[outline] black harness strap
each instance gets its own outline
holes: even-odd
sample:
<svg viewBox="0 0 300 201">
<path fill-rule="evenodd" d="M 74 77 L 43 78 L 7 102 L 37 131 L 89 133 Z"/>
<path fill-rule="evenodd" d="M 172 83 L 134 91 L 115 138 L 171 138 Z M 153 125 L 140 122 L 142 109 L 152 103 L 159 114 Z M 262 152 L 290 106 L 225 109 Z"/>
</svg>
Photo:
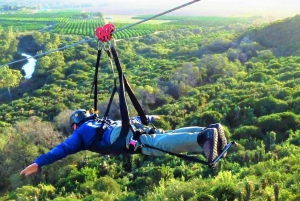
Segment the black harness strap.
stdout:
<svg viewBox="0 0 300 201">
<path fill-rule="evenodd" d="M 92 91 L 94 87 L 94 111 L 98 110 L 97 109 L 98 95 L 98 74 L 100 62 L 101 55 L 102 53 L 101 49 L 98 49 L 96 64 L 95 69 L 94 79 L 92 87 Z"/>
<path fill-rule="evenodd" d="M 104 119 L 107 119 L 111 104 L 112 104 L 113 98 L 115 94 L 117 91 L 117 87 L 115 74 L 112 63 L 111 58 L 111 54 L 109 50 L 106 50 L 106 52 L 109 58 L 111 68 L 113 73 L 114 79 L 114 86 L 113 91 L 110 98 L 106 111 L 104 115 Z"/>
<path fill-rule="evenodd" d="M 123 73 L 120 62 L 119 61 L 117 53 L 114 47 L 115 46 L 111 46 L 111 52 L 113 56 L 118 73 L 119 81 L 119 104 L 121 117 L 122 125 L 120 136 L 125 138 L 127 135 L 131 126 L 130 124 L 130 120 L 129 115 L 128 108 L 126 100 L 125 95 L 124 78 Z"/>
<path fill-rule="evenodd" d="M 211 164 L 205 161 L 200 159 L 193 156 L 181 154 L 178 154 L 164 150 L 158 148 L 145 144 L 143 144 L 142 147 L 144 146 L 145 147 L 157 150 L 171 155 L 181 158 L 185 160 L 188 160 L 194 162 L 198 162 L 206 165 L 210 165 Z"/>
<path fill-rule="evenodd" d="M 131 128 L 128 110 L 128 108 L 125 96 L 126 91 L 132 103 L 141 119 L 141 121 L 144 125 L 148 125 L 149 123 L 145 113 L 137 99 L 132 90 L 122 70 L 122 68 L 116 51 L 114 46 L 111 46 L 111 52 L 113 56 L 117 70 L 118 72 L 120 85 L 119 90 L 119 98 L 120 110 L 122 122 L 122 128 L 120 137 L 121 136 L 126 136 L 129 130 L 127 129 Z M 123 130 L 123 124 L 125 128 Z"/>
<path fill-rule="evenodd" d="M 139 103 L 130 86 L 125 76 L 126 75 L 122 75 L 124 76 L 124 82 L 126 90 L 135 108 L 138 113 L 139 117 L 140 115 L 141 121 L 142 123 L 147 126 L 149 123 L 144 111 Z"/>
<path fill-rule="evenodd" d="M 116 64 L 117 69 L 119 73 L 119 80 L 120 78 L 120 73 L 123 77 L 123 81 L 125 89 L 132 103 L 141 119 L 141 121 L 144 125 L 148 125 L 149 123 L 145 113 L 137 99 L 133 92 L 133 91 L 130 86 L 128 81 L 127 81 L 126 77 L 122 71 L 122 69 L 119 60 L 118 55 L 114 47 L 112 47 L 111 50 L 112 54 L 113 54 L 114 60 Z M 110 57 L 112 56 L 109 54 L 107 55 Z M 116 84 L 115 85 L 116 87 Z M 127 107 L 127 104 L 126 105 Z"/>
</svg>

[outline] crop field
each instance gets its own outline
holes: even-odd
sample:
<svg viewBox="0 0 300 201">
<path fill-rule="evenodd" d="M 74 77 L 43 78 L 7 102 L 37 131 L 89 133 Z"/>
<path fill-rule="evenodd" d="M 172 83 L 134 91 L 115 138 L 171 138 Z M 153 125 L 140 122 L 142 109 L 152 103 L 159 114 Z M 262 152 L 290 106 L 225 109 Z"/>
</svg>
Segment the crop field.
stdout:
<svg viewBox="0 0 300 201">
<path fill-rule="evenodd" d="M 38 30 L 61 34 L 70 34 L 93 37 L 96 28 L 110 22 L 114 24 L 117 29 L 140 21 L 140 19 L 133 19 L 134 16 L 126 15 L 102 16 L 96 15 L 100 12 L 84 12 L 77 10 L 72 10 L 68 11 L 50 11 L 20 12 L 0 13 L 0 26 L 5 28 L 12 26 L 14 31 L 19 32 L 30 31 L 34 31 Z M 113 36 L 117 39 L 140 36 L 171 29 L 183 27 L 185 25 L 173 24 L 171 20 L 152 20 L 140 25 L 138 25 L 132 28 L 117 33 Z M 160 27 L 156 25 L 160 23 Z"/>
<path fill-rule="evenodd" d="M 69 35 L 69 34 L 93 37 L 96 28 L 110 22 L 114 24 L 117 29 L 119 29 L 131 24 L 138 22 L 146 18 L 151 17 L 151 15 L 138 16 L 124 15 L 117 15 L 107 16 L 100 12 L 90 12 L 78 10 L 46 10 L 42 11 L 26 11 L 4 12 L 0 13 L 0 26 L 6 29 L 11 26 L 15 32 L 41 31 L 60 34 Z M 167 30 L 178 29 L 183 29 L 199 27 L 207 27 L 212 25 L 218 26 L 235 23 L 248 23 L 256 19 L 239 18 L 211 17 L 196 17 L 174 16 L 166 16 L 164 17 L 155 19 L 122 31 L 118 32 L 113 36 L 117 39 L 121 39 L 141 36 Z"/>
<path fill-rule="evenodd" d="M 113 19 L 107 19 L 108 22 L 112 22 L 112 23 L 116 22 L 121 23 L 126 23 L 130 24 L 138 22 L 142 20 L 141 18 L 137 18 L 136 16 L 132 15 L 110 15 L 106 17 L 110 18 L 110 17 Z M 159 24 L 172 22 L 172 20 L 164 20 L 158 19 L 160 20 L 154 19 L 146 22 L 144 23 L 148 24 Z"/>
</svg>

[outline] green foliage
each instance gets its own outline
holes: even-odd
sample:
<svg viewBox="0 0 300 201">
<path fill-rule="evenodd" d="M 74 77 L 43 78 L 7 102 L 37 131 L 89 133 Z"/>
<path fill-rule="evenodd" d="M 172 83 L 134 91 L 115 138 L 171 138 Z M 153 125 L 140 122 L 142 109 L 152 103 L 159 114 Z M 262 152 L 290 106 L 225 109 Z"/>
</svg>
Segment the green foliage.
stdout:
<svg viewBox="0 0 300 201">
<path fill-rule="evenodd" d="M 113 194 L 119 194 L 121 192 L 120 187 L 120 186 L 113 178 L 106 176 L 107 177 L 102 177 L 95 181 L 94 185 L 94 189 L 98 191 L 107 192 Z"/>
<path fill-rule="evenodd" d="M 0 68 L 0 89 L 2 88 L 6 88 L 8 91 L 11 98 L 10 88 L 18 86 L 20 81 L 22 77 L 20 71 L 11 69 L 7 66 L 5 66 Z"/>
<path fill-rule="evenodd" d="M 287 131 L 291 129 L 291 130 L 295 130 L 299 127 L 297 127 L 299 120 L 299 116 L 291 112 L 282 112 L 284 113 L 273 114 L 266 116 L 260 117 L 257 121 L 257 125 L 261 128 L 263 132 L 272 131 L 273 131 L 281 134 L 276 138 L 280 141 L 285 140 L 289 137 L 286 134 Z"/>
<path fill-rule="evenodd" d="M 167 197 L 169 201 L 170 200 L 174 201 L 179 199 L 186 200 L 190 199 L 191 198 L 195 195 L 195 191 L 196 187 L 193 182 L 183 182 L 173 181 L 166 189 L 165 193 L 165 197 Z"/>
<path fill-rule="evenodd" d="M 51 185 L 39 184 L 38 187 L 37 195 L 38 199 L 43 200 L 47 200 L 47 198 L 53 198 L 53 197 L 55 193 L 55 187 L 54 187 Z"/>
<path fill-rule="evenodd" d="M 38 192 L 36 191 L 38 191 L 35 187 L 29 186 L 24 185 L 24 186 L 21 187 L 16 189 L 16 190 L 13 195 L 10 196 L 11 199 L 25 199 L 23 198 L 30 200 L 36 200 L 34 199 L 38 197 Z"/>
<path fill-rule="evenodd" d="M 79 185 L 88 181 L 94 181 L 97 179 L 96 170 L 92 168 L 87 167 L 80 169 L 82 170 L 77 170 L 77 169 L 73 167 L 70 172 L 68 176 L 64 178 L 60 178 L 58 182 L 56 184 L 57 187 L 60 188 L 64 187 L 66 192 L 70 192 L 74 191 L 77 187 Z"/>
<path fill-rule="evenodd" d="M 278 113 L 286 111 L 288 108 L 288 104 L 284 101 L 279 100 L 272 97 L 266 97 L 259 100 L 257 100 L 254 108 L 254 112 L 257 116 L 261 116 L 274 113 Z"/>
<path fill-rule="evenodd" d="M 54 201 L 77 201 L 81 199 L 79 199 L 68 197 L 66 198 L 62 197 L 56 197 L 56 198 L 52 200 Z"/>
<path fill-rule="evenodd" d="M 205 192 L 200 192 L 193 197 L 188 200 L 190 201 L 213 201 L 215 200 L 213 196 Z"/>
<path fill-rule="evenodd" d="M 204 125 L 204 126 L 218 122 L 222 122 L 223 115 L 218 112 L 214 111 L 204 111 L 206 112 L 194 114 L 190 116 L 187 118 L 185 123 L 188 125 L 195 126 L 200 126 Z"/>
<path fill-rule="evenodd" d="M 112 193 L 104 192 L 96 192 L 98 193 L 94 193 L 93 195 L 88 196 L 83 199 L 83 201 L 104 201 L 102 200 L 109 201 L 114 201 L 116 199 L 114 195 Z"/>
<path fill-rule="evenodd" d="M 231 184 L 225 183 L 220 183 L 213 189 L 212 194 L 217 200 L 223 201 L 230 200 L 234 200 L 236 198 L 236 194 L 237 190 L 234 184 L 232 182 Z"/>
<path fill-rule="evenodd" d="M 263 138 L 260 128 L 255 126 L 243 126 L 241 127 L 240 127 L 236 129 L 235 130 L 233 134 L 233 137 L 236 139 L 245 139 L 256 138 L 261 139 Z"/>
<path fill-rule="evenodd" d="M 5 88 L 0 90 L 0 184 L 0 200 L 23 199 L 33 200 L 36 196 L 42 200 L 121 200 L 125 201 L 142 200 L 251 200 L 299 200 L 299 140 L 299 93 L 300 65 L 298 35 L 299 16 L 254 28 L 260 18 L 169 17 L 173 22 L 157 24 L 143 24 L 131 29 L 115 34 L 116 39 L 127 38 L 117 42 L 117 48 L 123 68 L 134 92 L 147 114 L 159 114 L 162 118 L 154 124 L 167 130 L 185 126 L 204 126 L 218 122 L 223 123 L 228 140 L 237 140 L 238 146 L 230 148 L 227 158 L 221 160 L 217 167 L 213 170 L 201 165 L 182 160 L 172 156 L 156 157 L 137 155 L 129 156 L 101 156 L 87 152 L 75 154 L 44 168 L 42 172 L 33 177 L 20 177 L 19 172 L 39 155 L 46 152 L 71 133 L 67 119 L 74 108 L 91 108 L 93 101 L 90 97 L 90 89 L 94 76 L 94 67 L 98 47 L 96 41 L 91 41 L 87 44 L 82 44 L 38 58 L 36 68 L 32 78 L 28 80 L 18 75 L 17 83 L 10 87 L 11 99 L 6 99 L 9 94 Z M 24 46 L 39 53 L 88 39 L 79 35 L 94 36 L 94 28 L 104 23 L 103 18 L 92 18 L 101 14 L 97 13 L 91 14 L 89 19 L 77 11 L 55 12 L 40 12 L 29 15 L 22 13 L 0 15 L 4 29 L 0 29 L 1 63 L 7 63 L 17 58 Z M 99 76 L 99 96 L 98 108 L 104 113 L 114 82 L 109 59 L 103 54 Z M 52 23 L 45 32 L 20 33 L 14 31 L 29 27 L 25 30 L 39 29 L 47 23 Z M 120 118 L 117 98 L 111 109 L 110 116 L 114 118 Z M 9 69 L 3 68 L 5 72 L 11 71 L 17 75 L 21 65 L 14 65 Z M 128 101 L 129 114 L 136 115 L 133 105 Z M 27 41 L 26 45 L 18 45 L 19 38 Z M 127 24 L 115 22 L 118 28 Z M 164 31 L 154 35 L 146 35 L 156 31 Z M 290 37 L 281 37 L 282 32 Z"/>
</svg>

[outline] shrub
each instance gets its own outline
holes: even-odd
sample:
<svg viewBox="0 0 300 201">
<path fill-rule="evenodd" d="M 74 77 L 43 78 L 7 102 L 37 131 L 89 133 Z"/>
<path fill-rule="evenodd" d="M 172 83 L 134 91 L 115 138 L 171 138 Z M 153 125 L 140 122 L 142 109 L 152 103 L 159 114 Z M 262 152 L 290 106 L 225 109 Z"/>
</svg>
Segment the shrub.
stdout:
<svg viewBox="0 0 300 201">
<path fill-rule="evenodd" d="M 116 199 L 114 195 L 110 193 L 106 192 L 98 192 L 84 198 L 83 201 L 115 201 Z"/>
<path fill-rule="evenodd" d="M 100 191 L 104 192 L 113 193 L 117 194 L 121 192 L 121 190 L 120 186 L 113 178 L 106 176 L 97 180 L 94 185 L 94 189 Z"/>
<path fill-rule="evenodd" d="M 291 130 L 295 130 L 298 129 L 299 121 L 299 117 L 295 114 L 291 112 L 284 112 L 282 113 L 273 114 L 266 116 L 260 117 L 257 121 L 257 126 L 261 128 L 263 132 L 266 132 L 273 131 L 281 135 L 277 135 L 277 139 L 279 142 L 287 139 L 288 135 L 287 131 L 291 129 Z"/>
<path fill-rule="evenodd" d="M 219 183 L 217 187 L 215 188 L 214 189 L 212 193 L 215 198 L 219 201 L 235 200 L 236 196 L 237 189 L 236 188 L 233 184 L 229 183 Z"/>
<path fill-rule="evenodd" d="M 213 124 L 217 122 L 221 122 L 223 118 L 223 115 L 218 112 L 214 111 L 206 111 L 204 112 L 199 114 L 199 113 L 194 114 L 187 118 L 185 124 L 191 126 L 208 126 L 209 124 Z"/>
<path fill-rule="evenodd" d="M 195 195 L 195 193 L 194 191 L 197 186 L 193 185 L 195 184 L 191 182 L 185 182 L 173 181 L 166 189 L 165 193 L 165 197 L 169 199 L 168 200 L 172 201 L 179 200 L 187 200 L 191 198 Z"/>
<path fill-rule="evenodd" d="M 33 198 L 37 195 L 37 191 L 38 191 L 35 187 L 27 185 L 25 185 L 21 187 L 16 189 L 14 193 L 12 194 L 10 198 L 12 199 L 21 200 L 25 199 L 26 200 L 33 200 Z"/>
<path fill-rule="evenodd" d="M 80 199 L 73 198 L 69 198 L 59 197 L 55 197 L 57 198 L 53 199 L 53 201 L 77 201 Z"/>
<path fill-rule="evenodd" d="M 242 126 L 236 129 L 235 130 L 233 134 L 233 137 L 236 139 L 242 139 L 257 138 L 262 139 L 263 137 L 261 131 L 258 127 L 254 126 Z"/>
<path fill-rule="evenodd" d="M 213 196 L 209 194 L 204 192 L 200 192 L 200 193 L 195 195 L 195 196 L 188 200 L 189 201 L 215 201 L 215 200 Z"/>
</svg>

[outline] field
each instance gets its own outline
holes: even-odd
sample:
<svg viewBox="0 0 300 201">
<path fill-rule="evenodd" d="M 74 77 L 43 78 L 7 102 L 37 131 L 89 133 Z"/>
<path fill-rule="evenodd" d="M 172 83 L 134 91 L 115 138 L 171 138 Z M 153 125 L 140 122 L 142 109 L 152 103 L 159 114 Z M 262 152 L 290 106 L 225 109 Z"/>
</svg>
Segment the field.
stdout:
<svg viewBox="0 0 300 201">
<path fill-rule="evenodd" d="M 43 10 L 39 11 L 28 11 L 2 12 L 0 15 L 0 25 L 5 29 L 12 27 L 15 32 L 33 31 L 37 31 L 61 34 L 81 35 L 82 36 L 94 37 L 94 33 L 96 28 L 110 22 L 112 23 L 119 29 L 128 25 L 135 23 L 152 16 L 152 15 L 139 16 L 125 15 L 110 15 L 108 16 L 98 11 L 91 12 L 79 10 Z M 202 27 L 208 27 L 212 24 L 216 24 L 213 26 L 223 26 L 227 24 L 240 23 L 246 23 L 250 24 L 258 19 L 248 18 L 202 17 L 171 16 L 167 15 L 166 16 L 148 21 L 144 23 L 114 34 L 115 39 L 121 39 L 145 35 L 161 31 L 177 29 L 182 29 Z"/>
<path fill-rule="evenodd" d="M 120 23 L 126 23 L 131 24 L 141 21 L 141 19 L 134 18 L 138 16 L 130 15 L 110 15 L 106 17 L 111 17 L 113 18 L 106 21 L 114 23 L 115 22 Z M 172 20 L 158 20 L 155 19 L 145 22 L 147 24 L 160 24 L 165 23 L 172 22 Z"/>
</svg>

